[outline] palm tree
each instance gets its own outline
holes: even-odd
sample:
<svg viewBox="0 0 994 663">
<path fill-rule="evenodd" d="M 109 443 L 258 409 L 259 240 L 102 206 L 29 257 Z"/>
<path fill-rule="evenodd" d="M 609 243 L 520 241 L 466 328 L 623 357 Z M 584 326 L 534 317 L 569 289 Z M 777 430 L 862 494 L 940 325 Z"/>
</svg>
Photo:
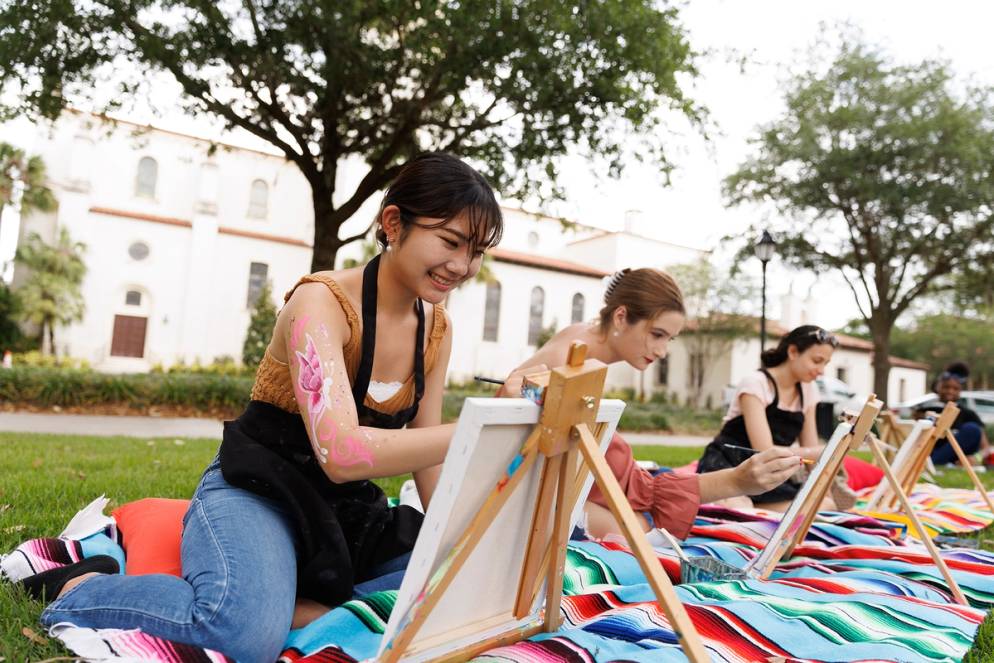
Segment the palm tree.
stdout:
<svg viewBox="0 0 994 663">
<path fill-rule="evenodd" d="M 82 320 L 85 310 L 85 305 L 80 288 L 87 268 L 81 257 L 86 248 L 85 244 L 73 241 L 66 228 L 62 227 L 55 245 L 47 245 L 36 232 L 31 233 L 24 244 L 18 248 L 15 260 L 29 269 L 29 275 L 18 291 L 22 304 L 22 315 L 28 321 L 40 327 L 42 351 L 46 356 L 55 350 L 54 328 L 58 324 L 63 325 Z"/>
<path fill-rule="evenodd" d="M 27 157 L 24 151 L 7 143 L 0 142 L 0 218 L 5 207 L 12 204 L 18 205 L 21 212 L 26 212 L 31 210 L 50 211 L 56 207 L 56 200 L 51 190 L 45 185 L 46 169 L 43 161 L 37 156 Z"/>
</svg>

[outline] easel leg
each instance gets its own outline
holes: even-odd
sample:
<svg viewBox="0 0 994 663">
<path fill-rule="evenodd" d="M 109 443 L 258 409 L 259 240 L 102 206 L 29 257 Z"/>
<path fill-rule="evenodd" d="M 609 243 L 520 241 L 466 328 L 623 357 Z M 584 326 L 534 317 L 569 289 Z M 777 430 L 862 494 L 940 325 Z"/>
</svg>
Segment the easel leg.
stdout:
<svg viewBox="0 0 994 663">
<path fill-rule="evenodd" d="M 550 519 L 561 473 L 563 454 L 545 459 L 538 497 L 533 514 L 531 532 L 524 561 L 522 574 L 520 579 L 514 617 L 519 620 L 527 615 L 534 601 L 535 594 L 534 585 L 541 572 L 548 567 L 548 550 L 550 545 L 549 532 L 551 524 Z"/>
<path fill-rule="evenodd" d="M 994 513 L 994 502 L 983 485 L 980 480 L 951 430 L 946 433 L 946 438 L 957 456 L 960 462 L 969 475 L 976 489 L 987 503 L 989 509 Z"/>
<path fill-rule="evenodd" d="M 910 504 L 906 495 L 887 463 L 879 446 L 871 436 L 869 442 L 874 455 L 884 472 L 904 510 L 936 565 L 942 574 L 956 602 L 962 605 L 969 606 L 969 604 L 952 575 L 931 538 Z"/>
<path fill-rule="evenodd" d="M 576 427 L 580 435 L 579 448 L 596 481 L 622 528 L 628 542 L 656 596 L 658 604 L 669 620 L 679 640 L 685 654 L 692 663 L 705 663 L 711 660 L 691 620 L 659 562 L 617 481 L 603 457 L 593 436 L 584 424 Z"/>
<path fill-rule="evenodd" d="M 557 630 L 561 624 L 560 609 L 567 548 L 570 532 L 569 533 L 570 518 L 573 508 L 573 502 L 570 497 L 577 453 L 575 446 L 571 446 L 568 452 L 562 455 L 565 459 L 560 467 L 559 480 L 557 485 L 556 504 L 553 535 L 550 548 L 551 556 L 548 567 L 548 580 L 546 592 L 545 632 L 551 632 Z"/>
</svg>

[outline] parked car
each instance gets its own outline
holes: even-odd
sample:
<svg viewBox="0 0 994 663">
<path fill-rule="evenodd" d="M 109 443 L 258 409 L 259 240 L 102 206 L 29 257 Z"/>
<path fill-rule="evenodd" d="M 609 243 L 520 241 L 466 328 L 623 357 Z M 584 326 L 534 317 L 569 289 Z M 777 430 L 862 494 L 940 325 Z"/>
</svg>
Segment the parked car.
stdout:
<svg viewBox="0 0 994 663">
<path fill-rule="evenodd" d="M 968 407 L 976 412 L 985 425 L 994 425 L 994 391 L 963 391 L 957 405 Z M 914 409 L 935 408 L 941 408 L 942 404 L 935 393 L 930 393 L 897 405 L 892 408 L 901 418 L 911 418 Z"/>
</svg>

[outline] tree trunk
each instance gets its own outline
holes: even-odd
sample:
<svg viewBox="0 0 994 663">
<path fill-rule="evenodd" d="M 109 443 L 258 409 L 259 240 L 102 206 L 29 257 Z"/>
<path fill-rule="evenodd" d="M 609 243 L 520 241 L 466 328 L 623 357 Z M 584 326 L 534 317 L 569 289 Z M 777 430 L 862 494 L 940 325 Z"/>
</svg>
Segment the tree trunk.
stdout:
<svg viewBox="0 0 994 663">
<path fill-rule="evenodd" d="M 888 405 L 888 384 L 890 365 L 890 338 L 892 326 L 889 321 L 873 316 L 870 321 L 870 329 L 874 347 L 873 351 L 874 391 L 878 399 Z"/>
<path fill-rule="evenodd" d="M 52 337 L 50 330 L 51 324 L 47 321 L 42 322 L 41 335 L 41 351 L 43 356 L 48 356 L 51 354 L 53 346 L 52 341 Z"/>
<path fill-rule="evenodd" d="M 342 215 L 332 208 L 326 201 L 315 196 L 314 203 L 314 242 L 311 266 L 311 272 L 334 269 L 338 250 L 344 245 L 339 237 L 340 227 L 349 217 L 340 218 Z"/>
</svg>

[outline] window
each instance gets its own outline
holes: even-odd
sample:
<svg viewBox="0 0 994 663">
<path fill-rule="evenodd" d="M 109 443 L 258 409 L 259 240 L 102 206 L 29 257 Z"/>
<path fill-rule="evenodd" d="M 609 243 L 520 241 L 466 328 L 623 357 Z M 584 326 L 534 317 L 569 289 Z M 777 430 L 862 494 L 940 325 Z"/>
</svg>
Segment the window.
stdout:
<svg viewBox="0 0 994 663">
<path fill-rule="evenodd" d="M 544 309 L 544 290 L 540 287 L 534 287 L 531 292 L 529 315 L 528 340 L 528 345 L 536 345 L 542 333 L 542 325 Z"/>
<path fill-rule="evenodd" d="M 498 341 L 498 333 L 501 291 L 501 286 L 499 282 L 494 281 L 487 284 L 486 291 L 484 319 L 483 341 Z"/>
<path fill-rule="evenodd" d="M 267 217 L 268 209 L 268 184 L 264 181 L 260 179 L 256 179 L 251 184 L 249 201 L 248 214 L 249 218 L 264 219 Z"/>
<path fill-rule="evenodd" d="M 986 415 L 994 415 L 994 400 L 974 397 L 973 402 L 973 408 L 982 418 Z"/>
<path fill-rule="evenodd" d="M 533 248 L 537 247 L 540 238 L 537 232 L 531 231 L 528 235 L 527 239 L 529 247 Z"/>
<path fill-rule="evenodd" d="M 267 281 L 268 273 L 268 265 L 264 263 L 251 262 L 250 267 L 247 300 L 246 306 L 250 308 L 254 306 Z"/>
<path fill-rule="evenodd" d="M 144 197 L 153 198 L 155 197 L 157 179 L 157 164 L 156 160 L 150 157 L 144 157 L 139 161 L 135 186 L 135 195 Z"/>
<path fill-rule="evenodd" d="M 657 368 L 657 384 L 664 386 L 668 386 L 668 372 L 669 368 L 668 363 L 668 357 L 664 357 L 656 362 Z"/>
<path fill-rule="evenodd" d="M 705 375 L 704 370 L 705 365 L 704 358 L 704 353 L 691 353 L 689 357 L 690 369 L 688 376 L 688 387 L 695 391 L 700 389 L 703 385 Z"/>
<path fill-rule="evenodd" d="M 844 382 L 848 384 L 848 368 L 840 366 L 836 370 L 836 376 L 839 381 Z"/>
<path fill-rule="evenodd" d="M 571 322 L 574 323 L 582 322 L 584 318 L 584 307 L 585 303 L 584 296 L 580 293 L 575 293 L 572 299 L 572 303 Z"/>
<path fill-rule="evenodd" d="M 907 382 L 905 378 L 900 378 L 898 384 L 898 401 L 902 402 L 907 399 L 907 393 L 906 395 L 907 387 Z"/>
<path fill-rule="evenodd" d="M 141 292 L 132 290 L 126 292 L 125 304 L 128 306 L 141 306 Z"/>
<path fill-rule="evenodd" d="M 148 257 L 150 251 L 149 247 L 145 242 L 138 241 L 131 244 L 128 249 L 128 253 L 131 258 L 136 261 L 141 261 Z"/>
</svg>

